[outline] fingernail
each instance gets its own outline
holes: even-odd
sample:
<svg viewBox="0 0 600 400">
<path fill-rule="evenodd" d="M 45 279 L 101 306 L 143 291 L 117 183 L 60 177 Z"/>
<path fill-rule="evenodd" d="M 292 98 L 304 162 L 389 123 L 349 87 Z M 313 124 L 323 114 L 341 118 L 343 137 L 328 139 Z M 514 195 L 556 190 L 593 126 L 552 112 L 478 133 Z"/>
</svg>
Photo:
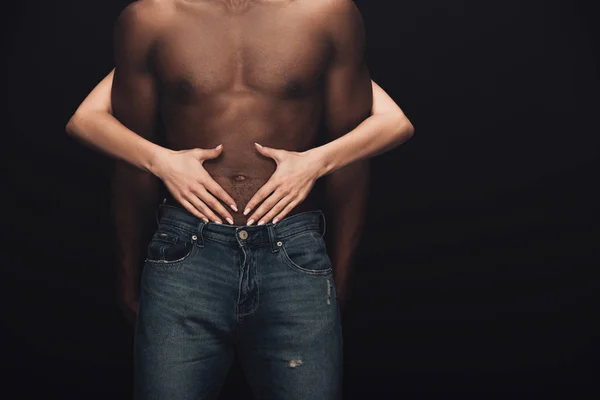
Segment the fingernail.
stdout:
<svg viewBox="0 0 600 400">
<path fill-rule="evenodd" d="M 251 211 L 250 208 L 246 208 L 243 214 L 244 215 L 246 215 Z"/>
<path fill-rule="evenodd" d="M 264 147 L 258 143 L 255 142 L 255 146 L 256 145 L 260 147 Z"/>
<path fill-rule="evenodd" d="M 226 218 L 227 222 L 231 225 L 233 225 L 233 220 L 230 218 Z"/>
<path fill-rule="evenodd" d="M 218 220 L 213 221 L 218 224 L 222 224 L 222 222 Z"/>
<path fill-rule="evenodd" d="M 250 219 L 249 221 L 248 219 L 247 225 L 252 225 L 254 223 L 254 219 Z"/>
<path fill-rule="evenodd" d="M 217 146 L 216 149 L 220 149 L 222 146 L 222 144 L 221 144 Z"/>
<path fill-rule="evenodd" d="M 232 209 L 236 212 L 238 212 L 238 211 L 237 207 L 233 204 L 231 204 L 230 207 Z"/>
<path fill-rule="evenodd" d="M 263 225 L 265 222 L 264 221 L 260 221 L 257 225 Z"/>
<path fill-rule="evenodd" d="M 207 222 L 208 224 L 209 220 L 204 218 L 203 220 L 206 224 Z"/>
<path fill-rule="evenodd" d="M 274 218 L 272 222 L 274 226 L 279 220 L 278 218 Z"/>
</svg>

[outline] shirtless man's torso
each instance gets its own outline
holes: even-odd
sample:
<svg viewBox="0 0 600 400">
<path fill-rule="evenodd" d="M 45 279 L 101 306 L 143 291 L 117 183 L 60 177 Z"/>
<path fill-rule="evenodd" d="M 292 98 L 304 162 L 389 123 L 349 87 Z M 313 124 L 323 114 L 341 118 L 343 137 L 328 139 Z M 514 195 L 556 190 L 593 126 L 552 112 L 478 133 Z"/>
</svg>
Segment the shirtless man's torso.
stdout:
<svg viewBox="0 0 600 400">
<path fill-rule="evenodd" d="M 323 127 L 321 122 L 324 115 L 328 91 L 340 89 L 325 87 L 335 50 L 335 30 L 352 30 L 339 25 L 359 16 L 355 15 L 340 17 L 339 13 L 352 14 L 352 10 L 335 4 L 335 0 L 207 0 L 195 1 L 173 0 L 150 0 L 131 5 L 120 19 L 138 19 L 133 23 L 129 22 L 121 32 L 125 36 L 127 29 L 134 30 L 138 40 L 147 40 L 148 53 L 142 59 L 145 65 L 130 65 L 137 59 L 129 53 L 123 54 L 122 66 L 146 69 L 155 81 L 147 83 L 156 99 L 155 131 L 167 147 L 176 150 L 195 148 L 213 148 L 219 144 L 223 144 L 223 152 L 217 159 L 205 161 L 204 166 L 209 173 L 238 204 L 245 204 L 268 179 L 275 170 L 276 162 L 257 153 L 254 143 L 292 151 L 304 151 L 315 146 Z M 317 195 L 313 192 L 288 215 L 319 207 Z M 352 49 L 346 57 L 362 57 L 363 43 L 342 44 Z M 363 68 L 362 91 L 370 94 L 370 83 L 366 66 L 358 65 Z M 235 225 L 243 225 L 247 219 L 240 212 L 233 215 Z M 113 100 L 117 118 L 120 113 L 119 90 Z M 119 88 L 119 66 L 114 79 Z M 357 120 L 365 117 L 364 112 L 350 119 Z M 353 41 L 353 37 L 346 36 L 340 40 Z M 336 113 L 353 113 L 353 108 Z M 367 94 L 364 104 L 370 105 Z M 135 126 L 146 122 L 134 121 Z M 142 113 L 141 118 L 149 117 Z"/>
</svg>

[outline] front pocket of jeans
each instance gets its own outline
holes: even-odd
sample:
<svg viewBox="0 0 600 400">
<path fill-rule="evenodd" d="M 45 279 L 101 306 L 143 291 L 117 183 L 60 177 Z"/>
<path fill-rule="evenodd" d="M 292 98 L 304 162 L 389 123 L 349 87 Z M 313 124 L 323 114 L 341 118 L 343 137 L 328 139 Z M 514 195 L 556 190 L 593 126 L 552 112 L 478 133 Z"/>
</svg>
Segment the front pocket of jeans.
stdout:
<svg viewBox="0 0 600 400">
<path fill-rule="evenodd" d="M 280 249 L 281 256 L 286 264 L 295 270 L 304 273 L 314 275 L 326 275 L 332 272 L 332 265 L 327 253 L 325 244 L 318 231 L 309 231 L 286 238 L 281 241 Z"/>
<path fill-rule="evenodd" d="M 146 263 L 161 265 L 170 265 L 179 263 L 190 257 L 195 245 L 192 240 L 185 240 L 173 233 L 167 232 L 156 232 L 147 248 Z"/>
</svg>

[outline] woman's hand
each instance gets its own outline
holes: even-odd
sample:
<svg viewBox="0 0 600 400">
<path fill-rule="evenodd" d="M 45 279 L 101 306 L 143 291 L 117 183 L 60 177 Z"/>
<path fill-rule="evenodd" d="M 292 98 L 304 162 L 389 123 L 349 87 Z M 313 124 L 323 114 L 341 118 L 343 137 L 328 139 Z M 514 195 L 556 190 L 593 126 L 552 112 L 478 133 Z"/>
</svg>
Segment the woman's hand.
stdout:
<svg viewBox="0 0 600 400">
<path fill-rule="evenodd" d="M 246 216 L 257 205 L 264 201 L 248 219 L 247 225 L 251 225 L 257 221 L 261 225 L 272 220 L 274 224 L 281 220 L 297 205 L 305 199 L 316 181 L 321 175 L 321 162 L 314 152 L 309 151 L 301 153 L 265 147 L 255 143 L 257 150 L 263 155 L 276 161 L 277 168 L 270 178 L 257 192 L 247 204 L 244 212 Z"/>
<path fill-rule="evenodd" d="M 217 158 L 221 154 L 223 147 L 220 145 L 213 149 L 195 149 L 176 151 L 169 150 L 156 155 L 155 164 L 153 173 L 162 180 L 173 197 L 189 212 L 206 222 L 210 220 L 217 223 L 223 223 L 216 213 L 220 214 L 228 223 L 233 224 L 233 218 L 224 206 L 219 202 L 217 198 L 229 205 L 237 213 L 237 208 L 235 202 L 227 193 L 208 173 L 203 166 L 204 160 Z"/>
</svg>

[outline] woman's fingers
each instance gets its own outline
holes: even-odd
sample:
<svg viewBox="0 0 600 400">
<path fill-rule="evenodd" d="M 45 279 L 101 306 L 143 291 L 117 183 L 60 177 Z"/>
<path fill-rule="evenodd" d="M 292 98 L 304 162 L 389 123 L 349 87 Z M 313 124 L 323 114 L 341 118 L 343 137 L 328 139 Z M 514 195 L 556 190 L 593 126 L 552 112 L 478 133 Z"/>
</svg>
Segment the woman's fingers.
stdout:
<svg viewBox="0 0 600 400">
<path fill-rule="evenodd" d="M 300 203 L 301 199 L 300 201 L 298 198 L 288 203 L 282 211 L 273 218 L 273 224 L 275 224 L 283 219 L 290 212 L 291 212 L 296 205 Z"/>
<path fill-rule="evenodd" d="M 213 195 L 222 201 L 226 204 L 228 204 L 231 209 L 236 212 L 238 211 L 236 204 L 232 197 L 211 177 L 207 174 L 208 178 L 203 182 L 201 182 L 208 191 Z"/>
<path fill-rule="evenodd" d="M 205 208 L 198 204 L 194 205 L 192 202 L 188 201 L 181 191 L 176 189 L 176 186 L 173 186 L 165 181 L 167 188 L 173 197 L 189 212 L 193 215 L 207 222 L 208 220 L 205 212 L 204 211 Z"/>
<path fill-rule="evenodd" d="M 247 204 L 244 211 L 244 215 L 247 215 L 249 213 L 268 196 L 272 194 L 276 190 L 277 186 L 274 180 L 271 177 L 253 196 Z"/>
<path fill-rule="evenodd" d="M 207 206 L 212 210 L 217 213 L 221 215 L 228 223 L 233 224 L 233 219 L 231 215 L 223 205 L 203 186 L 199 186 L 194 188 L 191 194 L 192 196 L 196 196 Z M 219 221 L 221 219 L 217 218 Z"/>
<path fill-rule="evenodd" d="M 277 216 L 287 207 L 292 203 L 296 201 L 296 196 L 289 195 L 282 198 L 266 215 L 262 217 L 259 223 L 265 223 L 272 220 L 273 224 L 282 219 L 280 218 L 277 220 L 273 220 Z"/>
<path fill-rule="evenodd" d="M 191 203 L 193 207 L 194 207 L 203 214 L 211 221 L 217 223 L 222 223 L 221 219 L 194 193 L 191 193 L 184 197 L 187 202 Z"/>
<path fill-rule="evenodd" d="M 247 222 L 247 225 L 252 225 L 254 222 L 259 221 L 259 226 L 269 221 L 262 218 L 266 213 L 274 207 L 281 199 L 287 195 L 283 190 L 279 189 L 272 193 L 250 217 Z"/>
<path fill-rule="evenodd" d="M 181 205 L 189 212 L 198 218 L 203 220 L 204 222 L 208 222 L 208 218 L 205 215 L 198 211 L 198 209 L 188 201 L 186 199 L 182 198 L 180 201 Z"/>
</svg>

